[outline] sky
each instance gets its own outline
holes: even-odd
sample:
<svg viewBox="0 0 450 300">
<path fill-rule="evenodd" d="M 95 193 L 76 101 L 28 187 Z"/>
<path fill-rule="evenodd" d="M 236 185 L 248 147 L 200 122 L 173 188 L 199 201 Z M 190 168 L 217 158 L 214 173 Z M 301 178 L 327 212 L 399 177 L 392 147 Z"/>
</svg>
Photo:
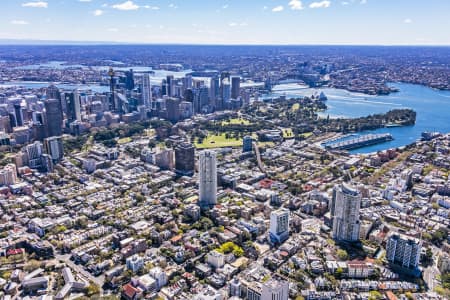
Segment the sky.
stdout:
<svg viewBox="0 0 450 300">
<path fill-rule="evenodd" d="M 0 0 L 0 39 L 106 42 L 192 44 L 347 44 L 370 45 L 450 45 L 450 0 L 240 0 Z"/>
</svg>

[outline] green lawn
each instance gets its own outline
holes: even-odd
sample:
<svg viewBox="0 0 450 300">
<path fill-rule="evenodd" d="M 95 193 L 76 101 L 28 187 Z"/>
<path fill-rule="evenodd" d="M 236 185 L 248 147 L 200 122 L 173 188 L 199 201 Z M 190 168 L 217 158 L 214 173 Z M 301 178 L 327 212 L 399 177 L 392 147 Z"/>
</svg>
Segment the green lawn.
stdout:
<svg viewBox="0 0 450 300">
<path fill-rule="evenodd" d="M 308 138 L 314 134 L 312 132 L 309 132 L 301 134 L 304 138 Z"/>
<path fill-rule="evenodd" d="M 226 133 L 222 133 L 217 136 L 212 134 L 211 134 L 206 137 L 201 144 L 198 144 L 196 140 L 195 143 L 195 147 L 198 149 L 216 148 L 229 147 L 238 147 L 243 145 L 243 142 L 241 138 L 237 140 L 233 138 L 226 139 L 225 134 Z"/>
<path fill-rule="evenodd" d="M 245 119 L 241 118 L 234 118 L 227 121 L 222 121 L 221 124 L 222 126 L 227 125 L 236 125 L 240 124 L 245 125 L 250 125 L 251 123 L 251 122 Z"/>
<path fill-rule="evenodd" d="M 125 137 L 127 138 L 122 138 L 118 140 L 118 144 L 124 144 L 128 143 L 132 141 L 132 138 L 130 137 Z"/>
</svg>

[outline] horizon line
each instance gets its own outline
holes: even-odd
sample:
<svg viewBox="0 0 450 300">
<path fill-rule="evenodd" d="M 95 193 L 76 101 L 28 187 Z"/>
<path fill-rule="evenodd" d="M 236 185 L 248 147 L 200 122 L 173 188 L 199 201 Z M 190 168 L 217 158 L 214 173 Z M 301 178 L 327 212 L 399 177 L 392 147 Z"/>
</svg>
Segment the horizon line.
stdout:
<svg viewBox="0 0 450 300">
<path fill-rule="evenodd" d="M 63 40 L 45 40 L 23 39 L 0 39 L 0 46 L 48 46 L 77 45 L 81 46 L 98 45 L 125 45 L 148 46 L 168 45 L 169 46 L 257 46 L 314 46 L 349 46 L 372 47 L 376 46 L 381 47 L 450 47 L 450 44 L 385 44 L 381 43 L 377 44 L 351 43 L 272 43 L 263 43 L 259 44 L 245 43 L 181 43 L 173 42 L 169 43 L 161 42 L 149 43 L 143 42 L 134 42 L 112 41 L 81 41 L 77 40 L 73 41 Z"/>
</svg>

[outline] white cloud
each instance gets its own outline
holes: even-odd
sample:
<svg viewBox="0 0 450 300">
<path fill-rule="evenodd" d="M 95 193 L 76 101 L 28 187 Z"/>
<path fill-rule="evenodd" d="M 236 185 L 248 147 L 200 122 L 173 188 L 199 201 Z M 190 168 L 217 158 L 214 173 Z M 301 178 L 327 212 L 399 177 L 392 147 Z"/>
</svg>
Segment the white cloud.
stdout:
<svg viewBox="0 0 450 300">
<path fill-rule="evenodd" d="M 178 6 L 172 3 L 170 5 L 169 3 L 169 8 L 176 9 L 178 8 Z"/>
<path fill-rule="evenodd" d="M 118 29 L 116 28 L 108 28 L 108 31 L 111 32 L 118 32 Z"/>
<path fill-rule="evenodd" d="M 328 8 L 331 4 L 331 2 L 326 0 L 325 1 L 317 2 L 313 2 L 308 6 L 311 8 Z"/>
<path fill-rule="evenodd" d="M 248 26 L 248 23 L 244 22 L 240 23 L 235 22 L 231 22 L 228 24 L 230 27 L 234 27 L 241 26 L 241 27 Z"/>
<path fill-rule="evenodd" d="M 360 3 L 361 4 L 366 4 L 367 2 L 367 0 L 361 0 Z"/>
<path fill-rule="evenodd" d="M 222 6 L 222 9 L 226 9 L 230 6 L 227 4 L 226 4 Z"/>
<path fill-rule="evenodd" d="M 157 6 L 154 6 L 147 5 L 143 6 L 144 8 L 154 10 L 158 10 L 161 9 Z"/>
<path fill-rule="evenodd" d="M 22 7 L 26 7 L 41 8 L 46 8 L 48 7 L 48 3 L 44 1 L 36 1 L 34 2 L 30 2 L 24 3 L 23 2 Z"/>
<path fill-rule="evenodd" d="M 289 5 L 292 10 L 302 10 L 303 8 L 302 2 L 299 0 L 291 0 L 288 5 Z"/>
<path fill-rule="evenodd" d="M 272 12 L 280 12 L 284 10 L 284 7 L 280 5 L 281 6 L 277 6 L 272 9 Z"/>
<path fill-rule="evenodd" d="M 100 16 L 104 14 L 104 11 L 99 9 L 96 10 L 92 12 L 94 16 Z"/>
<path fill-rule="evenodd" d="M 90 2 L 93 0 L 77 0 L 80 2 Z"/>
<path fill-rule="evenodd" d="M 340 3 L 345 6 L 351 4 L 347 1 L 343 1 L 343 2 Z"/>
<path fill-rule="evenodd" d="M 114 8 L 120 10 L 127 10 L 125 11 L 131 10 L 135 10 L 139 9 L 139 6 L 137 5 L 132 1 L 127 1 L 120 4 L 116 4 L 112 6 Z"/>
<path fill-rule="evenodd" d="M 29 23 L 27 21 L 21 20 L 12 20 L 10 23 L 13 25 L 28 25 Z"/>
<path fill-rule="evenodd" d="M 409 18 L 406 18 L 406 20 L 405 18 L 403 22 L 407 24 L 413 23 L 413 20 Z"/>
<path fill-rule="evenodd" d="M 104 8 L 108 7 L 108 5 L 109 4 L 105 3 L 100 6 Z"/>
<path fill-rule="evenodd" d="M 263 6 L 263 9 L 264 11 L 268 9 L 268 7 L 267 6 Z"/>
</svg>

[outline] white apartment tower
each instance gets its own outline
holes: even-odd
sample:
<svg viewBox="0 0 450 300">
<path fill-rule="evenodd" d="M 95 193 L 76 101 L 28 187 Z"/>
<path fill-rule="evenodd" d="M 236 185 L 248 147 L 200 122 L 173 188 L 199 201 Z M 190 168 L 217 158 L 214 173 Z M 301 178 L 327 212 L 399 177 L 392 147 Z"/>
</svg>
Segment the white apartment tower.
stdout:
<svg viewBox="0 0 450 300">
<path fill-rule="evenodd" d="M 360 222 L 359 218 L 361 199 L 361 194 L 356 188 L 344 183 L 334 188 L 332 200 L 330 207 L 331 215 L 333 218 L 333 239 L 340 241 L 354 242 L 359 240 Z"/>
<path fill-rule="evenodd" d="M 387 242 L 386 251 L 386 256 L 388 261 L 395 264 L 405 268 L 413 269 L 417 268 L 419 264 L 422 244 L 420 240 L 400 234 L 394 233 L 389 238 Z"/>
<path fill-rule="evenodd" d="M 199 153 L 199 204 L 202 209 L 209 208 L 213 207 L 217 201 L 217 178 L 216 155 L 215 151 L 205 150 Z"/>
<path fill-rule="evenodd" d="M 286 240 L 289 236 L 289 210 L 282 208 L 271 212 L 270 219 L 270 225 L 269 236 L 272 242 L 277 243 L 281 243 Z"/>
<path fill-rule="evenodd" d="M 273 280 L 273 279 L 268 281 L 262 285 L 261 300 L 288 300 L 289 298 L 289 282 L 285 281 Z"/>
</svg>

